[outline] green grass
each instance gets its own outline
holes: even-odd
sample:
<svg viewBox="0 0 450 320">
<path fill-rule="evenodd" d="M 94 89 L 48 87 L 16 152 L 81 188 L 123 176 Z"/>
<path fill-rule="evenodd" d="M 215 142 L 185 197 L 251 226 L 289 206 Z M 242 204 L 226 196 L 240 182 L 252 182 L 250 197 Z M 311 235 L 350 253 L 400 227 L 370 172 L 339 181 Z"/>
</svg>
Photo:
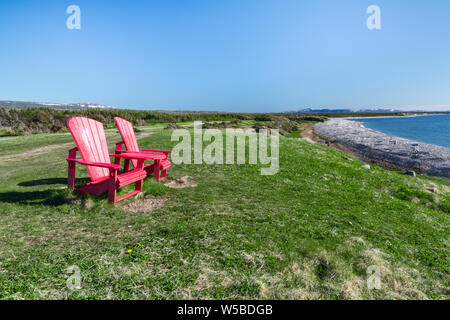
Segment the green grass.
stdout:
<svg viewBox="0 0 450 320">
<path fill-rule="evenodd" d="M 301 138 L 301 134 L 302 130 L 298 129 L 300 130 L 296 130 L 285 135 L 285 137 L 290 138 Z"/>
<path fill-rule="evenodd" d="M 147 179 L 144 186 L 146 196 L 169 197 L 164 207 L 153 212 L 137 213 L 126 211 L 121 207 L 134 198 L 115 205 L 107 203 L 106 195 L 82 198 L 68 191 L 65 186 L 67 171 L 65 159 L 72 140 L 70 135 L 41 135 L 0 138 L 0 270 L 0 298 L 51 299 L 176 299 L 180 298 L 323 299 L 373 299 L 388 298 L 411 299 L 448 299 L 449 256 L 448 252 L 449 227 L 448 212 L 450 181 L 436 178 L 410 177 L 373 166 L 371 170 L 363 170 L 360 163 L 345 161 L 341 154 L 327 147 L 284 137 L 280 138 L 280 171 L 275 176 L 260 176 L 260 165 L 172 165 L 168 179 L 188 175 L 199 184 L 194 188 L 171 189 Z M 171 148 L 176 142 L 170 142 L 170 131 L 153 128 L 154 134 L 139 140 L 142 148 Z M 66 287 L 67 267 L 77 265 L 81 271 L 81 290 L 71 291 Z M 366 286 L 367 267 L 377 265 L 381 271 L 381 288 L 370 290 Z M 51 151 L 34 154 L 28 151 L 53 144 Z M 118 135 L 110 130 L 108 137 L 112 151 Z M 77 176 L 87 177 L 87 171 L 81 166 L 77 166 Z M 22 154 L 10 161 L 1 156 Z"/>
</svg>

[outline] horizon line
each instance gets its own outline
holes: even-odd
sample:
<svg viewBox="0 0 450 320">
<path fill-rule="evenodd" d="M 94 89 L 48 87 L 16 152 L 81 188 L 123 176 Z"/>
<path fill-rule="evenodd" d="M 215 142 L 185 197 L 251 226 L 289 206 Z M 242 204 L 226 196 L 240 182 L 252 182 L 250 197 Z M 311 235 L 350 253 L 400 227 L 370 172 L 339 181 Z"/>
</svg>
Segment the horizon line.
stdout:
<svg viewBox="0 0 450 320">
<path fill-rule="evenodd" d="M 336 107 L 318 106 L 286 109 L 282 111 L 268 111 L 262 112 L 240 111 L 224 111 L 228 108 L 209 106 L 210 107 L 195 106 L 189 107 L 151 106 L 118 106 L 86 101 L 65 103 L 57 102 L 34 100 L 36 101 L 18 100 L 0 100 L 0 102 L 32 103 L 46 105 L 60 105 L 65 106 L 85 104 L 108 107 L 114 109 L 123 109 L 149 111 L 185 111 L 208 112 L 242 113 L 292 113 L 310 110 L 309 112 L 317 110 L 349 110 L 355 112 L 359 111 L 392 110 L 391 112 L 450 112 L 450 105 L 443 104 L 441 105 L 425 105 L 405 107 L 382 106 L 372 107 L 344 107 L 346 106 Z"/>
</svg>

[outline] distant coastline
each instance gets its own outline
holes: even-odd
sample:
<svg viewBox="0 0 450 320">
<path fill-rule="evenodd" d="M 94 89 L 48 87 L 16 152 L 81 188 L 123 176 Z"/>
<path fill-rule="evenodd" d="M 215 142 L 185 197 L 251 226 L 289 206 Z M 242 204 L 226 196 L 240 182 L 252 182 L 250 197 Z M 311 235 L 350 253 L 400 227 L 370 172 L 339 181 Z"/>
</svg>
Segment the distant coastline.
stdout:
<svg viewBox="0 0 450 320">
<path fill-rule="evenodd" d="M 334 119 L 315 125 L 314 130 L 316 134 L 344 152 L 348 150 L 364 159 L 378 164 L 385 168 L 399 170 L 410 170 L 430 176 L 444 177 L 450 179 L 450 149 L 443 147 L 388 135 L 381 132 L 364 127 L 361 123 L 354 121 L 339 119 Z"/>
<path fill-rule="evenodd" d="M 420 113 L 408 115 L 394 115 L 390 116 L 386 115 L 380 116 L 365 116 L 345 117 L 330 117 L 330 119 L 352 120 L 363 119 L 387 118 L 400 118 L 419 117 L 431 116 L 440 115 L 445 115 L 450 114 L 450 113 L 436 112 L 438 113 L 426 113 L 422 114 Z"/>
<path fill-rule="evenodd" d="M 440 146 L 450 148 L 450 114 L 436 114 L 427 116 L 375 118 L 366 118 L 348 119 L 348 120 L 360 122 L 364 127 L 384 133 L 388 135 L 416 141 Z"/>
</svg>

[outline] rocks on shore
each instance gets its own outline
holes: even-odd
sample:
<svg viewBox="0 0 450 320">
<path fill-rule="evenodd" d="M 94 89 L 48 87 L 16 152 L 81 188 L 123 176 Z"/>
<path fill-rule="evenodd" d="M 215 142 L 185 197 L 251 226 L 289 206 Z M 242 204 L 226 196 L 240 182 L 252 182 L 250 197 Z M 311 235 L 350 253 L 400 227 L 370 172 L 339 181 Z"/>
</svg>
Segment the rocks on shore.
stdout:
<svg viewBox="0 0 450 320">
<path fill-rule="evenodd" d="M 338 119 L 333 119 L 329 121 L 315 125 L 314 131 L 320 136 L 343 146 L 350 150 L 367 158 L 390 165 L 397 168 L 403 168 L 411 171 L 423 173 L 430 176 L 436 176 L 450 178 L 450 149 L 447 148 L 391 136 L 377 131 L 365 128 L 360 122 Z"/>
<path fill-rule="evenodd" d="M 416 172 L 412 170 L 409 170 L 405 172 L 405 175 L 409 175 L 415 177 L 416 176 Z"/>
</svg>

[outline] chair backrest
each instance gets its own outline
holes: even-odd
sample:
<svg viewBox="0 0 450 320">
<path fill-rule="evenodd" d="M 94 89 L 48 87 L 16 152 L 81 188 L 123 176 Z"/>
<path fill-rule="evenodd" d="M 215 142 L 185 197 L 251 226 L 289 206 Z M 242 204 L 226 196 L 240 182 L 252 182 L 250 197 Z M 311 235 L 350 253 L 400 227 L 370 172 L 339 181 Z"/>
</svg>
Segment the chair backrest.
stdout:
<svg viewBox="0 0 450 320">
<path fill-rule="evenodd" d="M 115 117 L 114 120 L 116 124 L 126 147 L 127 151 L 134 152 L 139 152 L 139 147 L 136 138 L 134 130 L 132 124 L 128 121 L 124 119 L 119 117 Z M 132 163 L 135 168 L 137 165 L 137 161 L 132 159 Z"/>
<path fill-rule="evenodd" d="M 103 125 L 102 123 L 95 120 L 83 117 L 73 117 L 68 120 L 67 126 L 70 131 L 83 160 L 90 162 L 110 163 L 109 154 L 105 135 Z M 109 175 L 109 170 L 105 168 L 90 166 L 86 166 L 92 181 L 94 181 Z"/>
</svg>

